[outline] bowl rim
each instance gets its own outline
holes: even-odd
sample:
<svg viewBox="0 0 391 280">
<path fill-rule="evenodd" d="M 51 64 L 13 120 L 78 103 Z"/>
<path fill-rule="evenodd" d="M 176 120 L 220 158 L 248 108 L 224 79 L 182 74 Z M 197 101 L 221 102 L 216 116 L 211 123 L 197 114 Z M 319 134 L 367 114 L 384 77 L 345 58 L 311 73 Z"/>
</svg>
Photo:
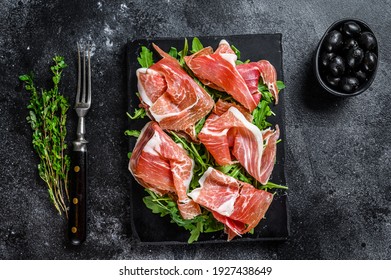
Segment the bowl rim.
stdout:
<svg viewBox="0 0 391 280">
<path fill-rule="evenodd" d="M 319 42 L 315 53 L 314 60 L 314 65 L 315 75 L 318 81 L 325 90 L 332 94 L 336 96 L 345 97 L 350 97 L 358 95 L 365 91 L 370 87 L 374 80 L 376 75 L 379 63 L 379 52 L 377 36 L 376 35 L 366 22 L 360 19 L 354 18 L 344 18 L 333 22 L 325 32 Z M 337 26 L 349 21 L 353 21 L 358 23 L 368 31 L 369 31 L 374 35 L 376 39 L 377 45 L 374 52 L 377 56 L 377 62 L 375 67 L 370 78 L 363 87 L 355 92 L 351 93 L 346 93 L 338 91 L 332 88 L 325 83 L 322 78 L 320 74 L 319 65 L 319 57 L 321 48 L 324 40 L 328 33 L 332 30 Z"/>
</svg>

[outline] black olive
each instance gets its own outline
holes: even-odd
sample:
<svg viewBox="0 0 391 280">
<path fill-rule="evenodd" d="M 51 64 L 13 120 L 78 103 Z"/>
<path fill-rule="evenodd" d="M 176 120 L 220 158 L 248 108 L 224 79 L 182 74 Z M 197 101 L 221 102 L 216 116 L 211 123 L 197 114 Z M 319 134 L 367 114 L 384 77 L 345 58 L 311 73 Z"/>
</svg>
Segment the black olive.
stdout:
<svg viewBox="0 0 391 280">
<path fill-rule="evenodd" d="M 364 71 L 369 72 L 373 71 L 376 67 L 377 63 L 377 55 L 372 52 L 366 52 L 363 59 L 363 63 L 362 66 Z"/>
<path fill-rule="evenodd" d="M 360 69 L 360 71 L 359 69 L 356 73 L 355 71 L 355 76 L 360 80 L 358 81 L 365 82 L 367 79 L 367 73 Z"/>
<path fill-rule="evenodd" d="M 351 37 L 357 36 L 361 32 L 361 28 L 360 27 L 356 22 L 352 21 L 348 21 L 343 24 L 341 29 L 343 34 L 348 36 Z"/>
<path fill-rule="evenodd" d="M 345 63 L 342 57 L 340 56 L 336 56 L 330 61 L 329 66 L 329 71 L 333 76 L 338 77 L 342 76 L 344 74 L 345 70 Z"/>
<path fill-rule="evenodd" d="M 359 45 L 364 49 L 370 51 L 375 49 L 377 45 L 377 41 L 375 37 L 372 33 L 367 31 L 362 33 L 359 38 Z"/>
<path fill-rule="evenodd" d="M 343 51 L 347 52 L 349 50 L 353 48 L 359 47 L 358 46 L 358 45 L 357 41 L 353 38 L 348 38 L 344 41 L 343 50 Z"/>
<path fill-rule="evenodd" d="M 335 77 L 331 75 L 327 75 L 326 78 L 327 83 L 334 87 L 337 87 L 338 86 L 341 79 L 340 77 Z"/>
<path fill-rule="evenodd" d="M 360 48 L 353 48 L 349 50 L 346 57 L 346 64 L 351 68 L 357 68 L 361 63 L 363 59 L 364 55 L 364 53 L 362 49 Z"/>
<path fill-rule="evenodd" d="M 331 53 L 325 52 L 321 54 L 320 61 L 321 65 L 326 68 L 329 64 L 331 60 L 335 57 L 336 57 L 336 54 L 335 53 Z"/>
<path fill-rule="evenodd" d="M 340 87 L 344 92 L 351 93 L 355 91 L 359 86 L 359 80 L 355 77 L 349 76 L 345 76 L 341 78 Z"/>
<path fill-rule="evenodd" d="M 327 52 L 333 52 L 338 50 L 342 47 L 343 43 L 343 38 L 342 33 L 336 30 L 333 30 L 326 35 L 324 42 L 324 46 Z"/>
</svg>

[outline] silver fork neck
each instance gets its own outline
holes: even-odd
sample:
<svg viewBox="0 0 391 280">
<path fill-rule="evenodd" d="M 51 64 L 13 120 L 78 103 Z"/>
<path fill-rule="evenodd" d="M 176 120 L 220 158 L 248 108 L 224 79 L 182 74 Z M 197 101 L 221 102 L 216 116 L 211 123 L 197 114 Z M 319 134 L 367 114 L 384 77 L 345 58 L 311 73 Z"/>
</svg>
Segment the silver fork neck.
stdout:
<svg viewBox="0 0 391 280">
<path fill-rule="evenodd" d="M 74 142 L 73 140 L 73 150 L 76 151 L 83 151 L 81 152 L 87 151 L 87 145 L 85 145 L 89 142 L 85 139 L 86 130 L 85 125 L 85 120 L 84 116 L 80 116 L 78 119 L 77 134 L 77 138 Z"/>
</svg>

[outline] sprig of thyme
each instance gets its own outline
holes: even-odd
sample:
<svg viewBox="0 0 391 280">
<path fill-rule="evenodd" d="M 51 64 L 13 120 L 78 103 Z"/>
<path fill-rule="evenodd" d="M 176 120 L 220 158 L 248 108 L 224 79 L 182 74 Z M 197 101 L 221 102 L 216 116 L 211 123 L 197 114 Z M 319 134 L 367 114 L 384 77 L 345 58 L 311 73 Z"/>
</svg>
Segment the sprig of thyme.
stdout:
<svg viewBox="0 0 391 280">
<path fill-rule="evenodd" d="M 42 89 L 38 90 L 34 83 L 34 77 L 32 73 L 19 76 L 19 79 L 25 83 L 25 89 L 31 94 L 28 107 L 30 115 L 26 118 L 33 131 L 32 138 L 33 147 L 39 157 L 40 161 L 38 168 L 39 175 L 47 185 L 50 199 L 61 216 L 63 212 L 67 218 L 67 205 L 69 200 L 68 189 L 68 173 L 70 164 L 70 160 L 69 156 L 65 154 L 67 147 L 65 139 L 67 132 L 66 128 L 67 112 L 69 108 L 68 100 L 59 92 L 59 85 L 63 69 L 68 66 L 64 63 L 64 58 L 60 56 L 53 57 L 54 65 L 50 67 L 52 74 L 53 88 L 49 90 Z"/>
</svg>

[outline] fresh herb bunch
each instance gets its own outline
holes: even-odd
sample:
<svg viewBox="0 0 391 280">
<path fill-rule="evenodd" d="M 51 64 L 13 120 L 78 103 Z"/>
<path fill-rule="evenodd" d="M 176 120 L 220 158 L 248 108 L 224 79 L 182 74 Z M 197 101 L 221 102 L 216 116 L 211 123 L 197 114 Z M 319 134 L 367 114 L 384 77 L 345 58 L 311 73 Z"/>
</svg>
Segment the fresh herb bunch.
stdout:
<svg viewBox="0 0 391 280">
<path fill-rule="evenodd" d="M 33 131 L 32 138 L 33 147 L 39 157 L 40 161 L 38 168 L 39 175 L 47 185 L 50 199 L 61 216 L 64 212 L 66 219 L 68 216 L 68 211 L 67 207 L 69 199 L 68 190 L 68 173 L 70 165 L 70 158 L 66 153 L 67 145 L 65 140 L 67 132 L 66 128 L 67 112 L 69 108 L 68 100 L 59 92 L 59 85 L 63 69 L 67 67 L 62 56 L 57 56 L 53 57 L 54 65 L 50 67 L 52 74 L 53 88 L 49 90 L 44 89 L 38 90 L 34 83 L 34 77 L 32 73 L 19 76 L 19 79 L 25 83 L 25 89 L 31 94 L 28 107 L 30 115 L 26 118 Z"/>
<path fill-rule="evenodd" d="M 172 131 L 168 134 L 176 143 L 181 144 L 188 154 L 194 161 L 193 177 L 190 184 L 189 191 L 199 187 L 198 181 L 203 174 L 209 167 L 213 167 L 230 176 L 241 181 L 251 184 L 256 188 L 268 191 L 276 189 L 287 189 L 287 187 L 276 184 L 269 181 L 266 185 L 262 185 L 245 170 L 239 163 L 223 166 L 218 166 L 204 145 L 191 142 Z M 158 214 L 163 217 L 169 214 L 171 221 L 191 232 L 187 243 L 197 241 L 201 233 L 220 231 L 224 229 L 224 225 L 216 220 L 210 212 L 204 209 L 202 214 L 191 220 L 184 220 L 180 214 L 176 203 L 169 195 L 159 196 L 149 189 L 145 189 L 148 195 L 144 197 L 143 202 L 153 213 Z M 258 87 L 262 95 L 261 101 L 252 113 L 253 117 L 252 123 L 262 130 L 266 129 L 272 125 L 266 119 L 274 114 L 269 105 L 273 103 L 273 98 L 266 85 L 260 80 Z M 183 50 L 179 51 L 172 46 L 168 54 L 177 59 L 186 72 L 202 87 L 207 91 L 216 102 L 220 99 L 231 102 L 236 103 L 234 99 L 226 93 L 207 87 L 198 80 L 184 62 L 184 58 L 189 51 L 188 41 L 185 39 Z M 138 60 L 141 67 L 147 68 L 153 65 L 153 53 L 143 45 Z M 127 114 L 129 118 L 133 120 L 146 117 L 146 113 L 144 108 L 135 109 L 134 115 Z M 194 53 L 202 49 L 203 46 L 199 39 L 195 37 L 192 41 L 192 48 L 189 53 Z M 201 131 L 207 116 L 196 122 L 195 129 L 197 134 Z M 236 64 L 249 63 L 249 59 L 244 62 L 240 61 L 240 51 L 233 45 L 231 46 L 238 58 Z M 138 137 L 141 133 L 136 130 L 127 130 L 124 135 Z M 282 81 L 276 81 L 279 91 L 286 87 Z M 131 153 L 127 154 L 130 158 Z"/>
</svg>

